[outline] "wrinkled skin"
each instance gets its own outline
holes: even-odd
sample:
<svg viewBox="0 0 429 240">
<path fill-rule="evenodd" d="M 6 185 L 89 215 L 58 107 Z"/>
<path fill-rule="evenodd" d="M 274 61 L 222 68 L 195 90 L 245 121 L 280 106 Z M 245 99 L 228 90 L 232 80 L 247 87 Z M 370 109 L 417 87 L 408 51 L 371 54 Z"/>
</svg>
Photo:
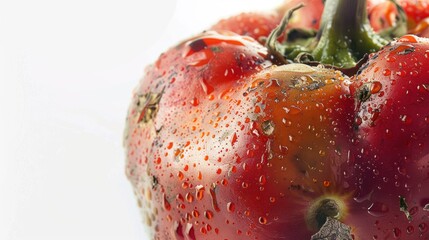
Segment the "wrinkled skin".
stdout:
<svg viewBox="0 0 429 240">
<path fill-rule="evenodd" d="M 368 212 L 379 217 L 373 221 L 375 229 L 367 235 L 367 239 L 375 235 L 382 239 L 386 238 L 391 239 L 395 237 L 402 239 L 429 239 L 429 212 L 423 209 L 429 202 L 429 122 L 427 109 L 429 98 L 429 40 L 409 35 L 401 38 L 385 47 L 379 52 L 374 54 L 358 75 L 356 84 L 358 89 L 357 112 L 356 124 L 357 130 L 357 146 L 355 153 L 356 174 L 360 177 L 361 186 L 358 194 L 362 202 L 362 207 L 369 208 Z M 404 196 L 413 221 L 408 220 L 404 212 L 400 211 L 399 196 Z"/>
<path fill-rule="evenodd" d="M 317 198 L 337 197 L 342 209 L 340 218 L 346 221 L 347 204 L 356 185 L 344 178 L 343 169 L 347 170 L 348 146 L 352 130 L 354 101 L 348 90 L 349 80 L 337 71 L 299 65 L 273 66 L 265 60 L 266 49 L 250 38 L 207 33 L 179 45 L 163 54 L 155 64 L 147 69 L 145 77 L 135 91 L 132 104 L 128 113 L 125 145 L 127 152 L 127 174 L 133 185 L 144 218 L 152 231 L 153 239 L 231 239 L 307 239 L 319 229 L 307 214 L 308 208 Z"/>
</svg>

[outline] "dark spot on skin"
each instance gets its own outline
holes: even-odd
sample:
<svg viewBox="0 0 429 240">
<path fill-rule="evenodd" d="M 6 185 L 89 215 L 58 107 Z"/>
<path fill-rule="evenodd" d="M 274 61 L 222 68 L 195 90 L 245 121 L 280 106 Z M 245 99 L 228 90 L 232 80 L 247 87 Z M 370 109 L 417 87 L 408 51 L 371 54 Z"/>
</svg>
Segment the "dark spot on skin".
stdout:
<svg viewBox="0 0 429 240">
<path fill-rule="evenodd" d="M 143 124 L 147 123 L 155 118 L 159 108 L 159 103 L 163 94 L 163 90 L 161 93 L 154 93 L 150 92 L 139 96 L 137 103 L 136 102 L 137 109 L 140 113 L 138 116 L 137 123 L 139 124 Z"/>
<path fill-rule="evenodd" d="M 324 82 L 320 82 L 316 81 L 308 85 L 307 89 L 311 91 L 314 90 L 316 90 L 326 85 Z"/>
<path fill-rule="evenodd" d="M 291 184 L 289 188 L 289 190 L 298 190 L 298 191 L 302 189 L 301 185 L 297 184 Z"/>
<path fill-rule="evenodd" d="M 408 204 L 406 202 L 405 198 L 401 196 L 399 197 L 400 199 L 400 211 L 404 212 L 405 215 L 410 222 L 412 219 L 412 218 L 409 211 L 408 210 Z"/>
<path fill-rule="evenodd" d="M 206 48 L 207 46 L 207 45 L 204 40 L 205 39 L 198 39 L 196 40 L 189 44 L 189 45 L 194 52 L 200 51 Z"/>
<path fill-rule="evenodd" d="M 159 183 L 158 178 L 153 175 L 152 178 L 152 189 L 156 189 L 156 187 L 157 187 Z"/>
<path fill-rule="evenodd" d="M 371 94 L 370 87 L 369 85 L 371 84 L 364 84 L 359 90 L 357 93 L 357 97 L 358 101 L 362 103 L 366 101 L 370 98 Z"/>
<path fill-rule="evenodd" d="M 156 147 L 158 148 L 162 148 L 163 145 L 161 140 L 159 139 L 158 134 L 157 136 L 152 143 L 152 148 Z"/>
<path fill-rule="evenodd" d="M 318 20 L 317 19 L 313 19 L 312 21 L 312 25 L 315 26 L 318 22 Z"/>
<path fill-rule="evenodd" d="M 155 130 L 158 135 L 163 128 L 163 124 L 159 129 L 155 129 Z"/>
<path fill-rule="evenodd" d="M 215 53 L 219 53 L 222 52 L 222 48 L 218 46 L 213 46 L 215 47 L 211 47 L 210 50 Z"/>
<path fill-rule="evenodd" d="M 264 121 L 261 125 L 263 132 L 266 135 L 270 135 L 274 132 L 275 126 L 273 121 L 271 120 L 266 120 L 268 121 Z"/>
<path fill-rule="evenodd" d="M 250 93 L 254 91 L 259 87 L 262 87 L 264 85 L 264 81 L 263 83 L 262 81 L 257 84 L 259 85 L 253 88 L 250 87 L 246 89 L 246 90 L 243 94 L 243 96 L 246 96 Z"/>
</svg>

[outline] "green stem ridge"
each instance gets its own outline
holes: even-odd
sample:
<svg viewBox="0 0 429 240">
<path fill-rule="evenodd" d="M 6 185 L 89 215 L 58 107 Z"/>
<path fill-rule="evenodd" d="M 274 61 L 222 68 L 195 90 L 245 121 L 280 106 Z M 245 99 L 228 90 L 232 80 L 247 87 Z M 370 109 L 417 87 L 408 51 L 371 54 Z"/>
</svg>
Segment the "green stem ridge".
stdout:
<svg viewBox="0 0 429 240">
<path fill-rule="evenodd" d="M 375 33 L 370 26 L 368 22 L 366 7 L 366 0 L 326 0 L 325 7 L 322 17 L 321 26 L 316 39 L 316 44 L 312 51 L 313 57 L 320 62 L 342 67 L 353 67 L 359 59 L 363 57 L 365 54 L 379 50 L 379 49 L 388 42 Z"/>
<path fill-rule="evenodd" d="M 302 63 L 315 62 L 344 69 L 353 69 L 364 56 L 370 53 L 377 51 L 386 44 L 391 37 L 402 33 L 403 24 L 393 28 L 391 32 L 384 35 L 389 35 L 384 38 L 374 32 L 368 22 L 368 18 L 366 8 L 366 0 L 326 0 L 324 10 L 322 16 L 320 28 L 317 33 L 311 31 L 300 29 L 291 29 L 287 32 L 284 43 L 279 43 L 277 40 L 286 27 L 288 22 L 294 12 L 303 6 L 300 5 L 288 11 L 280 24 L 269 36 L 266 45 L 269 51 L 272 60 L 276 60 L 274 64 L 284 64 L 288 62 L 300 62 Z"/>
</svg>

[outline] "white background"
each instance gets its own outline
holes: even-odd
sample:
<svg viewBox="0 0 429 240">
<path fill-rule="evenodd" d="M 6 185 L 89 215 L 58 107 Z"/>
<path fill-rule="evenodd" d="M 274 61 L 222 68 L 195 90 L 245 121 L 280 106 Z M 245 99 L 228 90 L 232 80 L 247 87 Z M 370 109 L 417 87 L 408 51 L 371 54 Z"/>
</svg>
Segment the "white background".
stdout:
<svg viewBox="0 0 429 240">
<path fill-rule="evenodd" d="M 146 240 L 145 234 L 131 187 L 124 175 L 124 151 L 122 147 L 122 137 L 125 116 L 132 90 L 143 73 L 144 66 L 154 61 L 161 52 L 184 38 L 200 32 L 220 19 L 242 11 L 269 9 L 278 5 L 282 0 L 265 1 L 257 0 L 219 0 L 213 1 L 191 0 L 174 1 L 162 0 L 151 1 L 139 0 L 0 0 L 0 240 L 115 239 Z"/>
</svg>

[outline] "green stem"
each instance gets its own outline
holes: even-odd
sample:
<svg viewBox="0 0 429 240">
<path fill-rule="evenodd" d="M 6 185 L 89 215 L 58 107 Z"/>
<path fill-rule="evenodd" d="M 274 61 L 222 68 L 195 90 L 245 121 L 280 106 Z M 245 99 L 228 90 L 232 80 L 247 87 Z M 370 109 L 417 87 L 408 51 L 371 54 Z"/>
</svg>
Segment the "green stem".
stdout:
<svg viewBox="0 0 429 240">
<path fill-rule="evenodd" d="M 373 31 L 368 22 L 366 8 L 366 0 L 326 0 L 325 4 L 325 8 L 322 16 L 321 27 L 315 40 L 312 44 L 312 54 L 314 59 L 323 63 L 345 68 L 354 66 L 358 60 L 362 58 L 365 54 L 379 50 L 379 49 L 388 42 L 382 38 Z"/>
</svg>

